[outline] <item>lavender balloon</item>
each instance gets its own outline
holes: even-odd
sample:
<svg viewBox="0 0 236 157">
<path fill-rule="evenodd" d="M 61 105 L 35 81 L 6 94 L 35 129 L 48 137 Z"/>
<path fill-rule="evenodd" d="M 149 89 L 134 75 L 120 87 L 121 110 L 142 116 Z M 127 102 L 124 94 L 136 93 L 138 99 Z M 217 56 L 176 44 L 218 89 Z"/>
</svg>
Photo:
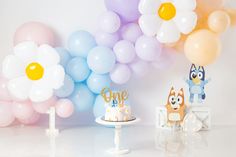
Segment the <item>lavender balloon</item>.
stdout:
<svg viewBox="0 0 236 157">
<path fill-rule="evenodd" d="M 128 24 L 123 26 L 121 30 L 121 35 L 124 40 L 127 40 L 131 42 L 135 43 L 138 38 L 143 34 L 138 24 L 134 23 L 130 23 Z"/>
<path fill-rule="evenodd" d="M 139 2 L 139 0 L 105 0 L 105 4 L 108 10 L 114 11 L 115 12 L 119 15 L 124 22 L 132 22 L 137 21 L 140 15 L 138 8 Z"/>
<path fill-rule="evenodd" d="M 118 42 L 114 47 L 114 52 L 116 56 L 117 61 L 121 63 L 128 63 L 132 62 L 136 55 L 134 54 L 136 54 L 134 45 L 130 42 L 125 40 L 122 40 Z"/>
<path fill-rule="evenodd" d="M 160 56 L 162 51 L 162 47 L 161 43 L 159 43 L 155 37 L 141 36 L 137 41 L 135 46 L 136 50 L 137 56 L 143 60 L 148 61 L 153 61 Z"/>
<path fill-rule="evenodd" d="M 106 11 L 108 12 L 103 13 L 101 17 L 100 16 L 99 26 L 101 30 L 107 33 L 113 33 L 117 32 L 120 27 L 121 23 L 119 16 L 115 13 L 111 11 Z"/>
<path fill-rule="evenodd" d="M 135 76 L 140 77 L 147 76 L 145 75 L 149 72 L 150 66 L 149 68 L 149 63 L 140 59 L 136 59 L 135 61 L 130 64 L 129 65 L 131 69 Z"/>
<path fill-rule="evenodd" d="M 128 82 L 131 76 L 131 71 L 127 65 L 123 64 L 116 64 L 112 71 L 110 73 L 110 77 L 113 82 L 117 84 L 124 84 Z"/>
<path fill-rule="evenodd" d="M 113 48 L 114 45 L 118 42 L 119 38 L 119 34 L 117 33 L 112 33 L 112 34 L 100 31 L 96 33 L 95 38 L 98 45 L 107 47 L 112 48 Z"/>
</svg>

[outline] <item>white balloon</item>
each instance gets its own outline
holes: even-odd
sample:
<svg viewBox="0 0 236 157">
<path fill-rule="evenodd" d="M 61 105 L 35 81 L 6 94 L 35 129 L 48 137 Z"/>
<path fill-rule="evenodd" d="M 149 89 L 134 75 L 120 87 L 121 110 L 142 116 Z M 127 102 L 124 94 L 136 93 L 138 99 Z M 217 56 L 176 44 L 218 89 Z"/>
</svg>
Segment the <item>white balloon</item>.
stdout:
<svg viewBox="0 0 236 157">
<path fill-rule="evenodd" d="M 4 60 L 2 64 L 2 70 L 3 76 L 9 79 L 11 79 L 21 76 L 25 75 L 24 74 L 25 69 L 24 64 L 19 58 L 14 55 L 8 55 Z"/>
<path fill-rule="evenodd" d="M 196 0 L 173 0 L 174 5 L 177 9 L 179 11 L 191 11 L 195 9 L 197 4 L 196 5 Z"/>
<path fill-rule="evenodd" d="M 149 36 L 153 36 L 156 35 L 156 34 L 160 28 L 161 26 L 162 21 L 157 15 L 153 14 L 151 15 L 142 15 L 139 20 L 139 24 L 141 29 L 145 35 Z"/>
<path fill-rule="evenodd" d="M 60 65 L 56 65 L 54 66 L 53 66 L 45 70 L 45 76 L 44 76 L 46 80 L 45 81 L 48 85 L 49 86 L 54 89 L 58 89 L 63 86 L 65 74 L 64 68 Z"/>
<path fill-rule="evenodd" d="M 142 14 L 156 14 L 158 9 L 160 5 L 160 0 L 141 0 L 139 4 L 139 12 Z"/>
<path fill-rule="evenodd" d="M 33 82 L 32 88 L 31 89 L 29 95 L 30 100 L 34 102 L 42 102 L 47 100 L 53 96 L 53 89 L 45 83 L 42 83 L 41 81 L 39 82 Z"/>
<path fill-rule="evenodd" d="M 202 129 L 202 125 L 203 125 L 201 121 L 197 119 L 196 115 L 195 114 L 191 112 L 192 113 L 188 113 L 185 117 L 183 121 L 183 131 L 188 132 L 197 132 L 201 130 Z"/>
<path fill-rule="evenodd" d="M 195 12 L 178 12 L 174 20 L 177 26 L 181 33 L 182 32 L 184 34 L 189 34 L 195 27 L 197 23 L 197 16 Z"/>
<path fill-rule="evenodd" d="M 8 82 L 8 86 L 7 86 L 9 91 L 11 94 L 11 95 L 20 100 L 24 100 L 28 99 L 29 92 L 31 88 L 32 83 L 25 75 L 24 77 L 20 77 L 15 79 L 13 79 Z"/>
<path fill-rule="evenodd" d="M 164 43 L 172 43 L 176 42 L 180 39 L 181 35 L 180 31 L 178 29 L 173 21 L 166 21 L 164 22 L 163 22 L 160 29 L 157 34 L 157 36 L 156 36 L 159 42 Z"/>
</svg>

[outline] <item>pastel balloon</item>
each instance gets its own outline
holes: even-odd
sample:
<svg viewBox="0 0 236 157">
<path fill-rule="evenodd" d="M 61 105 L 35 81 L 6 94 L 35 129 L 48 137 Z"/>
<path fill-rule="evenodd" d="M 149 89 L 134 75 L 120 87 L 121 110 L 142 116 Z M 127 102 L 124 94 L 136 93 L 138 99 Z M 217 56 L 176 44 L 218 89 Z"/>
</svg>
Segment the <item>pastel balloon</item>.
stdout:
<svg viewBox="0 0 236 157">
<path fill-rule="evenodd" d="M 36 112 L 34 112 L 30 118 L 26 119 L 19 119 L 17 120 L 23 124 L 27 125 L 31 125 L 37 123 L 38 122 L 40 118 L 40 114 Z"/>
<path fill-rule="evenodd" d="M 116 64 L 112 71 L 110 73 L 110 77 L 113 82 L 117 84 L 123 84 L 127 83 L 130 79 L 131 75 L 131 71 L 128 66 L 124 64 L 118 64 L 120 63 Z"/>
<path fill-rule="evenodd" d="M 152 61 L 159 56 L 160 56 L 160 55 L 162 51 L 162 46 L 160 42 L 159 43 L 155 37 L 141 36 L 137 41 L 135 45 L 136 52 L 137 56 L 143 60 L 148 61 Z"/>
<path fill-rule="evenodd" d="M 130 68 L 135 76 L 140 77 L 147 76 L 145 75 L 149 72 L 150 68 L 149 63 L 140 59 L 136 59 L 135 61 L 130 64 L 129 65 Z"/>
<path fill-rule="evenodd" d="M 176 53 L 174 49 L 165 47 L 164 49 L 163 47 L 163 51 L 161 55 L 162 56 L 159 56 L 156 60 L 151 63 L 152 66 L 157 69 L 162 70 L 166 70 L 166 69 L 171 67 L 175 62 L 175 59 Z"/>
<path fill-rule="evenodd" d="M 55 46 L 55 37 L 54 33 L 51 28 L 50 28 L 44 24 L 39 22 L 29 22 L 20 26 L 16 31 L 14 35 L 14 45 L 16 45 L 22 42 L 27 41 L 33 41 L 39 45 L 46 44 L 53 46 Z"/>
<path fill-rule="evenodd" d="M 120 16 L 123 21 L 128 22 L 132 22 L 137 21 L 140 15 L 139 11 L 138 10 L 139 0 L 105 0 L 105 4 L 107 9 L 115 12 Z"/>
<path fill-rule="evenodd" d="M 131 42 L 135 43 L 138 38 L 142 35 L 142 32 L 138 24 L 134 23 L 130 23 L 128 24 L 123 26 L 121 30 L 121 35 L 124 40 L 127 40 Z"/>
<path fill-rule="evenodd" d="M 73 114 L 74 110 L 74 106 L 72 102 L 68 99 L 62 99 L 58 100 L 55 106 L 57 115 L 62 118 L 67 118 L 71 116 Z"/>
<path fill-rule="evenodd" d="M 67 43 L 69 51 L 71 55 L 71 56 L 76 57 L 82 57 L 86 58 L 88 54 L 88 53 L 92 48 L 96 46 L 96 42 L 94 37 L 89 32 L 80 30 L 82 31 L 77 31 L 73 33 L 70 35 Z"/>
<path fill-rule="evenodd" d="M 86 59 L 85 59 L 81 57 L 76 57 L 69 61 L 66 67 L 66 73 L 76 82 L 81 82 L 85 80 L 86 80 L 90 73 L 90 70 L 87 63 Z"/>
<path fill-rule="evenodd" d="M 64 82 L 63 86 L 60 88 L 54 91 L 56 92 L 54 93 L 55 95 L 56 96 L 60 98 L 64 98 L 67 97 L 73 93 L 74 87 L 74 82 L 70 76 L 69 75 L 65 75 Z"/>
<path fill-rule="evenodd" d="M 87 62 L 90 69 L 94 72 L 98 74 L 104 74 L 110 72 L 114 66 L 116 61 L 116 58 L 114 52 L 109 48 L 101 46 L 99 46 L 94 48 L 89 52 L 87 60 Z"/>
<path fill-rule="evenodd" d="M 203 11 L 207 13 L 209 13 L 215 10 L 220 9 L 221 9 L 223 5 L 225 0 L 197 0 L 197 7 L 201 9 Z"/>
<path fill-rule="evenodd" d="M 13 114 L 14 114 L 16 118 L 23 119 L 27 119 L 31 117 L 33 115 L 34 111 L 33 106 L 32 108 L 32 103 L 30 101 L 27 101 L 23 102 L 13 102 Z"/>
<path fill-rule="evenodd" d="M 93 109 L 94 118 L 95 116 L 96 118 L 102 116 L 106 115 L 105 114 L 105 105 L 106 103 L 101 95 L 98 95 L 95 100 L 94 106 Z"/>
<path fill-rule="evenodd" d="M 121 63 L 129 63 L 133 61 L 136 55 L 135 47 L 134 47 L 133 43 L 129 42 L 131 41 L 122 40 L 118 42 L 117 42 L 113 49 L 114 52 L 116 56 L 117 61 Z"/>
<path fill-rule="evenodd" d="M 43 102 L 35 103 L 32 104 L 35 111 L 39 113 L 44 114 L 48 111 L 50 107 L 55 105 L 57 101 L 57 98 L 55 97 L 53 97 L 49 99 L 48 100 Z"/>
<path fill-rule="evenodd" d="M 92 108 L 95 98 L 94 94 L 92 93 L 86 85 L 81 83 L 77 83 L 75 86 L 75 90 L 74 91 L 70 97 L 70 99 L 76 107 L 77 111 L 81 112 L 86 111 Z"/>
<path fill-rule="evenodd" d="M 14 115 L 12 111 L 12 104 L 13 103 L 9 102 L 0 101 L 0 116 L 1 114 L 0 119 L 0 127 L 4 127 L 8 126 L 13 123 L 15 119 Z"/>
<path fill-rule="evenodd" d="M 225 9 L 225 10 L 228 14 L 230 18 L 231 24 L 231 26 L 236 26 L 236 9 L 230 8 L 229 9 Z"/>
<path fill-rule="evenodd" d="M 107 33 L 113 33 L 117 32 L 120 27 L 121 23 L 119 16 L 115 13 L 110 11 L 106 11 L 108 12 L 103 13 L 100 18 L 99 22 L 99 26 L 100 30 L 101 30 Z"/>
<path fill-rule="evenodd" d="M 228 14 L 226 12 L 222 11 L 218 10 L 220 11 L 215 11 L 210 14 L 208 18 L 208 25 L 211 30 L 217 33 L 221 33 L 227 30 L 228 27 L 229 29 L 230 23 L 230 18 Z"/>
<path fill-rule="evenodd" d="M 12 99 L 10 94 L 7 88 L 7 86 L 8 80 L 5 78 L 0 76 L 0 99 L 3 101 L 11 101 Z"/>
<path fill-rule="evenodd" d="M 103 88 L 108 87 L 110 87 L 111 81 L 111 80 L 108 74 L 101 74 L 91 73 L 91 74 L 87 80 L 87 84 L 90 90 L 94 93 L 99 94 Z"/>
<path fill-rule="evenodd" d="M 72 57 L 71 57 L 69 52 L 64 48 L 60 47 L 57 47 L 56 50 L 60 57 L 60 64 L 64 67 L 66 67 L 67 64 Z"/>
<path fill-rule="evenodd" d="M 186 40 L 184 48 L 186 57 L 190 60 L 191 63 L 194 63 L 200 66 L 205 66 L 210 64 L 214 62 L 219 55 L 221 50 L 221 43 L 218 36 L 210 31 L 205 29 L 203 29 L 194 32 L 188 36 L 187 40 Z"/>
<path fill-rule="evenodd" d="M 108 33 L 100 31 L 96 33 L 95 38 L 98 45 L 101 46 L 112 48 L 113 48 L 113 47 L 117 42 L 119 39 L 119 34 L 117 33 Z"/>
</svg>

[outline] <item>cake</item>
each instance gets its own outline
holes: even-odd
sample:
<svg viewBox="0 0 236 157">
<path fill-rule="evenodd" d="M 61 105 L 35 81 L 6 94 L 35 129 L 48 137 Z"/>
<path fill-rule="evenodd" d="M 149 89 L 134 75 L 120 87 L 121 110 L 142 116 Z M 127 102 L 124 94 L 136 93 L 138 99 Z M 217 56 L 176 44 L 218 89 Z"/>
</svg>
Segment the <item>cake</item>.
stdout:
<svg viewBox="0 0 236 157">
<path fill-rule="evenodd" d="M 106 109 L 105 116 L 105 120 L 110 121 L 128 121 L 132 119 L 131 113 L 131 109 L 130 106 L 126 105 L 121 105 L 123 106 L 118 105 L 116 106 L 107 106 Z"/>
</svg>

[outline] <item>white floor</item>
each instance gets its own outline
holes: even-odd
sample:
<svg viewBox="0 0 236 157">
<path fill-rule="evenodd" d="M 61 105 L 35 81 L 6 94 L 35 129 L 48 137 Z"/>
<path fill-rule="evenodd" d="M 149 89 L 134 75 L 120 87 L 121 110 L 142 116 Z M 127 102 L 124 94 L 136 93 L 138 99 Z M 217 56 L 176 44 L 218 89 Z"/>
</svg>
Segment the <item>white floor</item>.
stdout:
<svg viewBox="0 0 236 157">
<path fill-rule="evenodd" d="M 102 157 L 111 156 L 105 151 L 113 146 L 113 128 L 106 128 L 101 126 L 87 127 L 80 127 L 61 129 L 60 135 L 55 139 L 51 139 L 45 136 L 44 127 L 31 127 L 16 126 L 9 128 L 0 128 L 0 157 Z M 236 126 L 220 127 L 221 126 L 215 127 L 210 131 L 206 131 L 190 135 L 160 131 L 152 127 L 136 126 L 122 128 L 122 146 L 131 148 L 131 153 L 123 156 L 128 157 L 206 157 L 236 157 Z"/>
</svg>

